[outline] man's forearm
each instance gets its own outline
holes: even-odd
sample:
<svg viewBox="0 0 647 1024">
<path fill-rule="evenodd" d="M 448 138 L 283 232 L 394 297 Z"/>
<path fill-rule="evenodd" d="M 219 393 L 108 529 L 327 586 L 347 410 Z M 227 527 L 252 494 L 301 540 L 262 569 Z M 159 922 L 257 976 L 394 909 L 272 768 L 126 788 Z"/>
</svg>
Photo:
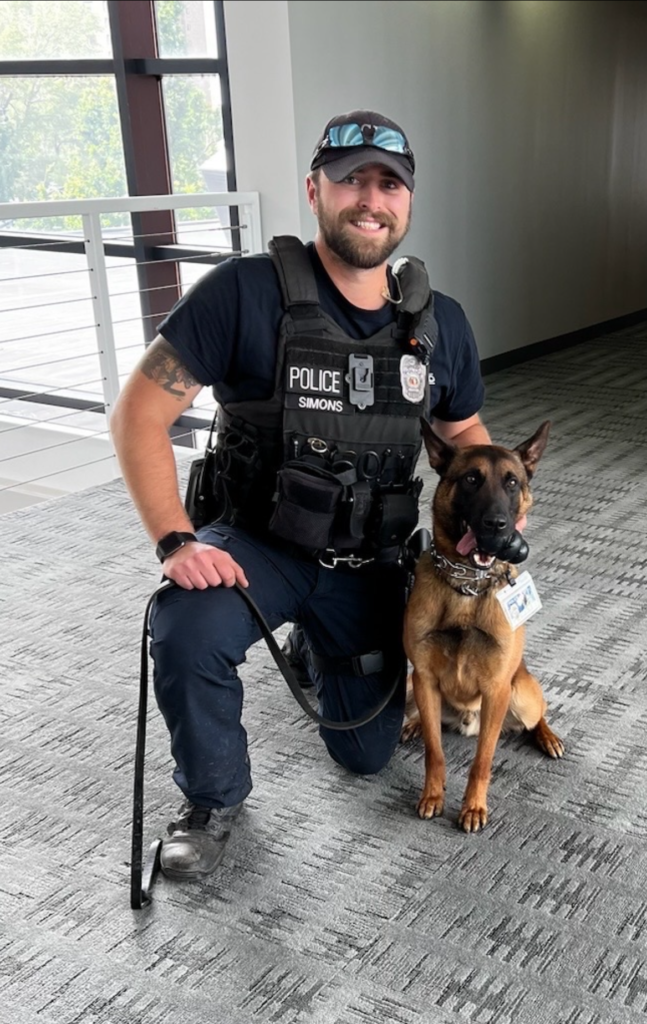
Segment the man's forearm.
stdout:
<svg viewBox="0 0 647 1024">
<path fill-rule="evenodd" d="M 477 414 L 466 420 L 458 422 L 444 421 L 435 418 L 432 422 L 432 426 L 436 434 L 449 444 L 458 447 L 464 447 L 472 445 L 492 444 L 488 431 Z"/>
<path fill-rule="evenodd" d="M 175 459 L 166 427 L 158 423 L 142 422 L 138 416 L 138 422 L 129 421 L 126 430 L 117 422 L 113 429 L 113 438 L 124 480 L 136 506 L 146 531 L 154 542 L 171 531 L 192 532 L 193 526 L 184 509 L 179 493 Z"/>
<path fill-rule="evenodd" d="M 474 445 L 492 444 L 490 436 L 482 422 L 469 427 L 452 437 L 451 443 L 457 447 L 464 447 Z"/>
</svg>

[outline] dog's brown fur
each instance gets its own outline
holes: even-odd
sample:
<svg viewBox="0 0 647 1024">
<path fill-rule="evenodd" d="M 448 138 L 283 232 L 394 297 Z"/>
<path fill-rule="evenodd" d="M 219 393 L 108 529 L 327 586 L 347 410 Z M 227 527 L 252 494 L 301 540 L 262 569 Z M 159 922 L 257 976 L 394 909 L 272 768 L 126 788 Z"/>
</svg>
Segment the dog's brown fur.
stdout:
<svg viewBox="0 0 647 1024">
<path fill-rule="evenodd" d="M 423 819 L 442 814 L 446 776 L 441 737 L 442 705 L 449 705 L 458 715 L 459 730 L 468 735 L 478 732 L 478 745 L 457 823 L 467 832 L 476 832 L 488 822 L 487 794 L 495 750 L 504 725 L 532 731 L 537 746 L 550 757 L 561 757 L 564 747 L 544 720 L 546 705 L 539 682 L 529 673 L 523 661 L 524 627 L 512 630 L 495 595 L 505 584 L 508 569 L 515 577 L 516 569 L 497 559 L 491 571 L 497 578 L 490 588 L 478 596 L 463 596 L 444 572 L 436 568 L 428 552 L 419 557 L 414 586 L 406 611 L 404 634 L 405 651 L 413 667 L 412 683 L 417 711 L 405 722 L 403 740 L 421 731 L 425 746 L 425 781 L 417 812 Z M 532 503 L 529 482 L 546 445 L 549 423 L 544 423 L 530 440 L 512 450 L 494 446 L 474 446 L 458 449 L 446 444 L 423 422 L 423 435 L 431 466 L 441 475 L 433 501 L 433 536 L 436 552 L 457 564 L 470 564 L 469 556 L 458 555 L 455 544 L 471 521 L 457 521 L 457 505 L 465 506 L 465 477 L 476 469 L 481 485 L 481 507 L 486 491 L 492 502 L 508 502 L 511 526 L 529 511 Z"/>
</svg>

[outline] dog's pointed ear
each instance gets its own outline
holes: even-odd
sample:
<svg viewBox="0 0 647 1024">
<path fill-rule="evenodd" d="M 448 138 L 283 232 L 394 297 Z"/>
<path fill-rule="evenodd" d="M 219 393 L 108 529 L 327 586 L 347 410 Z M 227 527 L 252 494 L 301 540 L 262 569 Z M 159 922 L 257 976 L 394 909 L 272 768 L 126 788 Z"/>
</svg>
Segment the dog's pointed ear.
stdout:
<svg viewBox="0 0 647 1024">
<path fill-rule="evenodd" d="M 538 429 L 532 437 L 515 448 L 521 459 L 526 470 L 529 480 L 533 476 L 539 461 L 546 447 L 550 426 L 550 421 L 545 421 Z"/>
<path fill-rule="evenodd" d="M 448 444 L 434 432 L 429 422 L 425 419 L 421 418 L 422 435 L 431 467 L 436 470 L 441 477 L 446 473 L 448 467 L 456 452 L 456 448 Z"/>
</svg>

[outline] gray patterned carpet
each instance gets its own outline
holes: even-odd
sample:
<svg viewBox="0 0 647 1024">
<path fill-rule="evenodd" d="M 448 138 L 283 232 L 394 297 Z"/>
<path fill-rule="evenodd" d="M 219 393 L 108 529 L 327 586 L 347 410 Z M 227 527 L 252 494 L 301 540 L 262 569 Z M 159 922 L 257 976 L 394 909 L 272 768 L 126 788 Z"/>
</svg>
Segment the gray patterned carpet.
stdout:
<svg viewBox="0 0 647 1024">
<path fill-rule="evenodd" d="M 489 376 L 486 419 L 496 440 L 511 445 L 527 438 L 545 417 L 554 421 L 551 440 L 535 481 L 536 507 L 529 524 L 530 562 L 545 609 L 528 624 L 528 663 L 544 683 L 552 723 L 567 745 L 564 761 L 552 763 L 517 737 L 501 741 L 490 794 L 491 822 L 481 835 L 464 836 L 455 823 L 475 740 L 447 735 L 448 787 L 445 816 L 432 822 L 418 821 L 414 808 L 423 774 L 421 741 L 399 749 L 390 766 L 375 778 L 351 778 L 327 758 L 313 727 L 299 711 L 263 645 L 254 649 L 245 668 L 246 708 L 255 786 L 219 873 L 204 884 L 180 886 L 160 879 L 150 909 L 129 910 L 128 864 L 139 637 L 145 601 L 159 573 L 121 482 L 3 516 L 6 557 L 0 594 L 3 749 L 0 994 L 0 1024 L 403 1024 L 602 1024 L 647 1021 L 647 668 L 643 652 L 647 598 L 645 583 L 647 392 L 645 325 Z M 177 804 L 160 716 L 151 707 L 147 763 L 146 844 L 164 829 Z"/>
</svg>

